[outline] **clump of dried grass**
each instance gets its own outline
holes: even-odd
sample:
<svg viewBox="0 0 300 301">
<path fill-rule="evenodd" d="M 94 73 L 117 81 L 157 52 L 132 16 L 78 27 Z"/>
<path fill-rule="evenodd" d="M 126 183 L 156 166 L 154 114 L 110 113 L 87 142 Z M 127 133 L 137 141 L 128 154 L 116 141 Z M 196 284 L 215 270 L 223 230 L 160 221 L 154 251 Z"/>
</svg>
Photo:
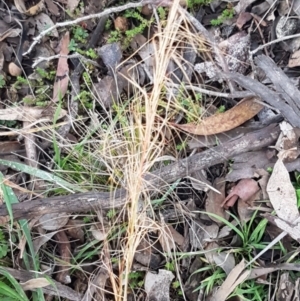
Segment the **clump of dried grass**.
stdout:
<svg viewBox="0 0 300 301">
<path fill-rule="evenodd" d="M 91 121 L 88 126 L 84 121 L 76 121 L 76 130 L 81 132 L 83 138 L 85 151 L 89 156 L 80 156 L 71 146 L 70 150 L 75 159 L 80 159 L 85 173 L 98 174 L 94 167 L 96 163 L 100 168 L 98 175 L 104 179 L 97 189 L 106 184 L 111 185 L 111 189 L 118 187 L 126 188 L 127 194 L 127 201 L 126 206 L 122 212 L 126 212 L 125 217 L 128 222 L 126 232 L 114 246 L 121 253 L 118 266 L 119 274 L 116 278 L 111 264 L 106 264 L 114 295 L 116 300 L 125 300 L 128 293 L 129 274 L 131 270 L 136 250 L 142 240 L 151 231 L 160 232 L 157 236 L 164 237 L 166 241 L 170 242 L 171 236 L 164 229 L 162 221 L 157 223 L 147 214 L 151 211 L 151 193 L 143 175 L 149 172 L 160 158 L 166 154 L 166 149 L 176 157 L 176 146 L 172 136 L 169 124 L 170 119 L 174 118 L 174 111 L 183 109 L 177 101 L 178 91 L 169 88 L 170 79 L 168 73 L 170 61 L 174 61 L 185 75 L 185 69 L 182 65 L 183 60 L 182 51 L 187 45 L 197 51 L 201 49 L 206 53 L 207 51 L 202 39 L 191 31 L 188 23 L 183 14 L 177 10 L 180 1 L 174 1 L 169 13 L 168 19 L 165 27 L 160 29 L 151 41 L 155 50 L 155 60 L 153 79 L 153 84 L 150 91 L 140 85 L 131 78 L 127 78 L 134 90 L 133 96 L 126 102 L 116 101 L 117 112 L 106 111 L 107 119 L 100 121 L 93 111 L 87 111 Z M 106 242 L 106 256 L 115 250 L 110 250 L 110 243 Z M 164 111 L 163 116 L 158 113 L 162 106 Z M 183 88 L 180 93 L 191 94 Z M 176 243 L 172 243 L 169 250 L 174 249 Z M 188 75 L 186 76 L 187 84 L 190 84 Z M 171 146 L 167 145 L 166 141 L 172 142 Z M 159 187 L 157 192 L 161 192 Z"/>
</svg>

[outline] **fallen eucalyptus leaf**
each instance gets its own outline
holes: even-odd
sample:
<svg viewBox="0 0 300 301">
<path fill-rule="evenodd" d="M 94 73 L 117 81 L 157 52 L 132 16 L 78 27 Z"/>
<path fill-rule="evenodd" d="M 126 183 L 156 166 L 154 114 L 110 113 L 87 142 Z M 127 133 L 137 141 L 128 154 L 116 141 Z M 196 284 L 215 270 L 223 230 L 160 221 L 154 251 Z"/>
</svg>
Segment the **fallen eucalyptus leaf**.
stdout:
<svg viewBox="0 0 300 301">
<path fill-rule="evenodd" d="M 172 125 L 185 131 L 192 134 L 199 135 L 210 135 L 225 132 L 237 127 L 253 117 L 261 110 L 264 106 L 254 101 L 257 98 L 245 98 L 234 107 L 223 113 L 216 114 L 212 116 L 208 117 L 204 119 L 198 124 L 194 123 L 184 124 L 178 124 L 172 123 Z"/>
</svg>

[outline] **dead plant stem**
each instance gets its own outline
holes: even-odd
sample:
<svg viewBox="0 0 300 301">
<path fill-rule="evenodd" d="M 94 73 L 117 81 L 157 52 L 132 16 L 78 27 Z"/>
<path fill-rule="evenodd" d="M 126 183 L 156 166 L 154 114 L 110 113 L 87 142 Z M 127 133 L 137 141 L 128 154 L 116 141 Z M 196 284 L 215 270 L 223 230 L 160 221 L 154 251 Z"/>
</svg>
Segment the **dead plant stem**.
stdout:
<svg viewBox="0 0 300 301">
<path fill-rule="evenodd" d="M 270 46 L 277 43 L 287 40 L 300 37 L 300 33 L 298 33 L 296 34 L 287 36 L 279 38 L 275 40 L 269 42 L 265 44 L 258 47 L 250 52 L 251 55 L 253 55 L 257 53 L 259 51 L 265 48 L 266 47 Z"/>
</svg>

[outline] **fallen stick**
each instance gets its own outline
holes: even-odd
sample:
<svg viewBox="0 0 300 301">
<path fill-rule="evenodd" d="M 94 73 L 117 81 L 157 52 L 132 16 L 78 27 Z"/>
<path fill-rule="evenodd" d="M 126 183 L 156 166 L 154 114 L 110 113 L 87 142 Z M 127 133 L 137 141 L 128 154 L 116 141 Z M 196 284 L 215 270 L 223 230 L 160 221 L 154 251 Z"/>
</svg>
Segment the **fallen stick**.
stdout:
<svg viewBox="0 0 300 301">
<path fill-rule="evenodd" d="M 272 124 L 264 128 L 250 133 L 244 136 L 207 150 L 166 166 L 144 176 L 145 184 L 145 190 L 157 190 L 167 184 L 175 182 L 178 179 L 189 175 L 195 171 L 207 168 L 213 165 L 221 163 L 238 154 L 267 147 L 276 141 L 280 132 L 279 128 L 276 124 Z M 26 218 L 26 219 L 39 216 L 50 213 L 64 212 L 69 213 L 81 212 L 98 209 L 103 210 L 108 210 L 114 208 L 120 208 L 126 204 L 127 200 L 126 198 L 127 194 L 125 189 L 118 189 L 113 192 L 95 192 L 81 193 L 64 196 L 53 197 L 33 200 L 12 205 L 13 216 L 15 220 Z M 8 221 L 8 212 L 5 204 L 0 206 L 0 223 L 4 223 Z"/>
</svg>

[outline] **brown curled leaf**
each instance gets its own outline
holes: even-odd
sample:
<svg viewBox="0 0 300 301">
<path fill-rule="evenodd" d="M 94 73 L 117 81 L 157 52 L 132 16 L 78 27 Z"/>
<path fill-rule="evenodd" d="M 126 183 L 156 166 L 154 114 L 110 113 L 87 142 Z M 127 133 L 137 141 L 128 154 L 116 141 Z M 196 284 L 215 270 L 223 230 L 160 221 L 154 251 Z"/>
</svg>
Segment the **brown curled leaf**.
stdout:
<svg viewBox="0 0 300 301">
<path fill-rule="evenodd" d="M 69 51 L 68 47 L 70 42 L 70 37 L 69 32 L 66 32 L 61 41 L 61 48 L 60 53 L 61 57 L 59 58 L 58 63 L 55 82 L 54 84 L 53 91 L 53 102 L 57 102 L 61 99 L 63 98 L 66 93 L 68 88 L 69 78 L 69 71 L 68 60 L 66 56 L 68 55 Z"/>
<path fill-rule="evenodd" d="M 258 98 L 252 97 L 250 98 L 245 98 L 239 102 L 236 106 L 223 113 L 216 114 L 211 116 L 204 119 L 198 124 L 194 123 L 182 124 L 171 124 L 176 127 L 181 129 L 189 133 L 197 135 L 211 135 L 228 131 L 239 126 L 256 115 L 264 106 L 254 101 Z"/>
</svg>

